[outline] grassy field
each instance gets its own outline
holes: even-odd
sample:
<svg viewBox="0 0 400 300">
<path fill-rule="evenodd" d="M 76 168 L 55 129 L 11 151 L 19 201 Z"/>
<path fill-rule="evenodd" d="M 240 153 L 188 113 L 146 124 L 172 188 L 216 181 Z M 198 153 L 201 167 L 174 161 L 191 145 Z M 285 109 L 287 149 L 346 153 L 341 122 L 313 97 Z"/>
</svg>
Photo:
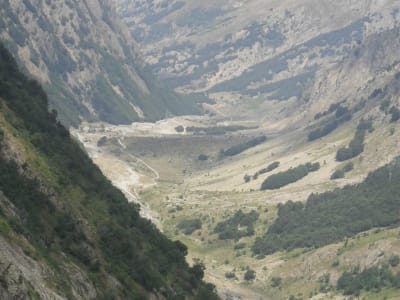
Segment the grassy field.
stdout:
<svg viewBox="0 0 400 300">
<path fill-rule="evenodd" d="M 107 175 L 107 169 L 102 163 L 102 155 L 110 155 L 130 165 L 139 173 L 154 181 L 155 185 L 136 187 L 139 199 L 158 215 L 161 230 L 171 238 L 182 240 L 189 248 L 188 262 L 201 261 L 206 265 L 206 279 L 217 285 L 221 295 L 235 295 L 247 299 L 288 299 L 291 295 L 297 299 L 344 299 L 333 287 L 343 271 L 355 266 L 367 267 L 387 262 L 392 255 L 400 255 L 400 229 L 370 231 L 336 244 L 317 249 L 298 249 L 288 252 L 275 253 L 266 257 L 254 257 L 251 248 L 257 236 L 262 236 L 277 216 L 277 204 L 290 200 L 305 201 L 310 193 L 322 192 L 362 181 L 369 172 L 385 164 L 400 153 L 399 125 L 379 121 L 374 123 L 374 131 L 366 136 L 366 146 L 363 154 L 353 159 L 354 169 L 342 179 L 331 181 L 330 175 L 344 164 L 335 161 L 335 155 L 338 148 L 348 144 L 355 132 L 357 121 L 340 128 L 324 138 L 307 143 L 307 130 L 301 129 L 278 136 L 262 131 L 268 138 L 267 142 L 248 150 L 233 158 L 221 158 L 218 154 L 220 150 L 252 138 L 239 132 L 228 136 L 216 136 L 166 135 L 150 136 L 124 135 L 123 148 L 118 141 L 118 135 L 113 135 L 102 148 L 96 159 Z M 219 223 L 232 217 L 240 208 L 245 213 L 255 210 L 260 215 L 254 226 L 254 235 L 243 237 L 238 240 L 219 240 L 214 228 Z M 319 170 L 294 183 L 274 191 L 260 191 L 261 182 L 268 176 L 308 162 L 319 162 L 321 166 Z M 378 294 L 362 292 L 360 299 L 396 299 L 399 291 L 387 289 Z M 201 220 L 201 228 L 187 235 L 176 226 L 183 221 L 194 219 Z M 281 162 L 278 168 L 246 183 L 243 176 L 253 174 L 275 161 Z M 243 278 L 248 270 L 255 270 L 255 280 L 248 281 Z M 84 136 L 93 142 L 100 138 L 100 132 Z M 199 154 L 209 155 L 208 161 L 198 161 Z M 160 177 L 155 178 L 154 169 Z M 397 266 L 393 271 L 400 271 Z"/>
</svg>

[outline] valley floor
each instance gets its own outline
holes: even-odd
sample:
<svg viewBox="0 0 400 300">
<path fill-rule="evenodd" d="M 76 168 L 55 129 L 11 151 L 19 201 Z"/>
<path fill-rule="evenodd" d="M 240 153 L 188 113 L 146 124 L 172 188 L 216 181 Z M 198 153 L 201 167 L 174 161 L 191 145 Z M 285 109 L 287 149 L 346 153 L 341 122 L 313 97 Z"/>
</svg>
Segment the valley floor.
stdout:
<svg viewBox="0 0 400 300">
<path fill-rule="evenodd" d="M 189 247 L 189 263 L 201 261 L 206 265 L 206 280 L 216 285 L 221 296 L 230 299 L 291 299 L 347 299 L 332 288 L 341 274 L 349 265 L 372 266 L 394 255 L 400 255 L 400 232 L 399 228 L 387 230 L 374 230 L 360 234 L 346 241 L 316 249 L 299 249 L 288 252 L 280 252 L 264 257 L 255 257 L 250 249 L 257 237 L 262 236 L 277 216 L 277 204 L 291 201 L 305 201 L 310 194 L 322 192 L 362 181 L 368 173 L 387 163 L 400 154 L 400 135 L 392 133 L 400 130 L 398 125 L 378 125 L 372 133 L 368 135 L 365 152 L 360 157 L 353 159 L 354 169 L 342 179 L 330 180 L 331 174 L 341 165 L 335 161 L 336 150 L 349 142 L 355 130 L 354 126 L 350 125 L 340 128 L 331 135 L 311 143 L 307 141 L 307 132 L 303 129 L 279 133 L 262 127 L 219 135 L 197 135 L 186 132 L 178 133 L 175 128 L 180 125 L 206 127 L 217 122 L 206 117 L 181 117 L 161 121 L 155 124 L 146 123 L 127 126 L 113 126 L 102 124 L 85 124 L 73 133 L 83 144 L 92 158 L 110 180 L 126 194 L 129 200 L 140 203 L 142 215 L 150 219 L 171 239 L 179 239 Z M 280 167 L 270 173 L 275 173 L 310 162 L 320 162 L 320 170 L 311 174 L 299 181 L 277 190 L 269 191 L 260 191 L 261 182 L 271 174 L 263 174 L 254 179 L 253 174 L 275 161 L 280 161 Z M 245 212 L 256 211 L 260 214 L 254 226 L 255 235 L 243 237 L 238 240 L 219 240 L 214 231 L 215 225 L 234 215 L 239 209 Z M 267 135 L 267 141 L 236 156 L 221 158 L 221 150 L 248 140 L 261 134 Z M 378 294 L 361 294 L 366 299 L 400 299 L 399 291 L 388 289 Z M 183 221 L 199 219 L 202 227 L 187 234 L 176 227 Z M 249 270 L 255 270 L 256 279 L 246 281 L 243 275 Z M 324 278 L 328 278 L 327 289 L 322 288 Z M 207 160 L 198 160 L 201 154 L 207 156 Z M 252 178 L 247 182 L 243 179 L 246 174 Z"/>
</svg>

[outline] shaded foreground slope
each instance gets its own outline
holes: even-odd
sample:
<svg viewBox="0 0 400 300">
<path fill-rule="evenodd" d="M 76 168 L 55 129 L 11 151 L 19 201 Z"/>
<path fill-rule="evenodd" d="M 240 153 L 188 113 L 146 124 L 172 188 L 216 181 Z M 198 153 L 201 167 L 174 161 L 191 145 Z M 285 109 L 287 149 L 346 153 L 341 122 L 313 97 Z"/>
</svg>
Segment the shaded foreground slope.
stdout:
<svg viewBox="0 0 400 300">
<path fill-rule="evenodd" d="M 56 121 L 56 111 L 48 113 L 46 96 L 39 84 L 28 79 L 19 72 L 11 55 L 0 44 L 0 139 L 0 242 L 2 246 L 0 252 L 0 261 L 5 271 L 1 273 L 0 293 L 2 297 L 17 297 L 54 299 L 147 299 L 152 295 L 164 299 L 214 299 L 213 287 L 202 282 L 203 270 L 201 264 L 190 268 L 185 261 L 186 247 L 179 242 L 172 242 L 162 235 L 152 223 L 141 218 L 135 205 L 127 202 L 122 193 L 109 182 L 76 143 L 72 141 L 67 130 Z M 16 275 L 19 280 L 13 280 Z"/>
</svg>

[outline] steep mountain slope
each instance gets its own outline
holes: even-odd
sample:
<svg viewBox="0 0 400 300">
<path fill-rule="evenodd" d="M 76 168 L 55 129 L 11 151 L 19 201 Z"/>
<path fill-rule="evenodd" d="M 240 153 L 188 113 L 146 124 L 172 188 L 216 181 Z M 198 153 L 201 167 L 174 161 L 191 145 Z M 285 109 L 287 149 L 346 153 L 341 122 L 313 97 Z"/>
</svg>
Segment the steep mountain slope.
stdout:
<svg viewBox="0 0 400 300">
<path fill-rule="evenodd" d="M 28 79 L 18 71 L 15 61 L 4 47 L 0 45 L 0 231 L 0 295 L 2 299 L 205 299 L 215 299 L 212 286 L 202 283 L 203 269 L 201 263 L 189 268 L 185 260 L 187 249 L 182 243 L 169 241 L 148 221 L 140 217 L 136 205 L 128 203 L 120 191 L 113 187 L 77 144 L 70 138 L 67 130 L 56 121 L 56 114 L 47 110 L 47 97 L 38 83 Z"/>
<path fill-rule="evenodd" d="M 8 47 L 27 71 L 42 83 L 49 95 L 50 105 L 59 112 L 59 118 L 67 125 L 77 125 L 82 120 L 100 120 L 117 124 L 128 124 L 135 120 L 158 120 L 169 114 L 183 114 L 198 113 L 199 109 L 193 100 L 174 94 L 159 84 L 134 52 L 137 46 L 124 26 L 118 19 L 112 5 L 107 1 L 45 1 L 33 0 L 15 1 L 5 0 L 0 3 L 0 37 L 5 40 Z"/>
<path fill-rule="evenodd" d="M 292 112 L 302 105 L 307 96 L 303 92 L 318 79 L 319 72 L 338 65 L 357 50 L 359 45 L 373 35 L 378 34 L 398 26 L 400 18 L 398 3 L 392 0 L 378 1 L 349 1 L 345 0 L 337 1 L 290 0 L 280 1 L 271 0 L 267 1 L 254 0 L 240 1 L 147 1 L 113 0 L 117 3 L 119 15 L 127 21 L 132 32 L 140 44 L 147 62 L 151 64 L 154 70 L 178 89 L 189 93 L 195 91 L 205 91 L 219 102 L 232 102 L 234 108 L 249 103 L 258 108 L 264 108 L 264 114 L 271 108 L 265 104 L 266 100 L 286 101 L 281 106 L 290 106 Z M 228 113 L 236 113 L 233 108 Z"/>
</svg>

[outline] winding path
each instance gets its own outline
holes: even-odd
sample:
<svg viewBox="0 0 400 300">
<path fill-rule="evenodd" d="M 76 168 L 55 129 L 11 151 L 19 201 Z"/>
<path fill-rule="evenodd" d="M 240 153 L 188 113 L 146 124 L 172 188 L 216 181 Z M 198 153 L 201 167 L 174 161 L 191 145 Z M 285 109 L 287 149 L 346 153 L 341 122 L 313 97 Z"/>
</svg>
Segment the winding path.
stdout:
<svg viewBox="0 0 400 300">
<path fill-rule="evenodd" d="M 158 180 L 160 177 L 159 172 L 143 160 L 134 155 L 129 153 L 128 156 L 136 160 L 141 163 L 152 172 L 155 176 L 154 178 L 153 176 L 153 180 Z M 122 149 L 126 151 L 127 147 L 123 142 L 123 137 L 121 138 L 122 137 L 118 138 L 118 142 Z M 147 186 L 152 186 L 157 183 L 153 183 L 155 184 L 153 184 Z"/>
</svg>

